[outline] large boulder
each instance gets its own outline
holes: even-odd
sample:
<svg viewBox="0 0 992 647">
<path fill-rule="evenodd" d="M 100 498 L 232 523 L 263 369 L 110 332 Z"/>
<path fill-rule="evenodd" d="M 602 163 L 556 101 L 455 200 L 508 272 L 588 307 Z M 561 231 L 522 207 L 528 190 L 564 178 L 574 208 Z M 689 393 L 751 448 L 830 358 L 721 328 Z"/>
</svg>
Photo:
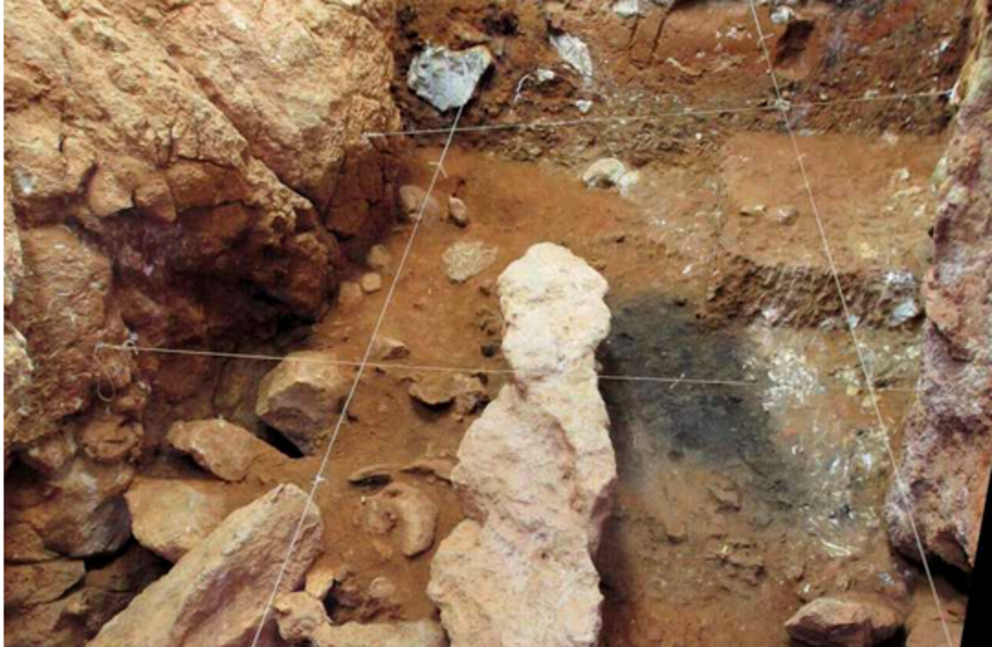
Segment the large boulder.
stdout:
<svg viewBox="0 0 992 647">
<path fill-rule="evenodd" d="M 261 644 L 272 644 L 275 638 L 275 623 L 268 611 L 268 603 L 278 581 L 278 592 L 286 593 L 301 585 L 306 571 L 320 552 L 322 524 L 317 508 L 309 504 L 306 494 L 294 485 L 281 485 L 249 505 L 234 512 L 209 536 L 177 562 L 169 573 L 144 590 L 125 610 L 104 626 L 90 647 L 118 647 L 122 645 L 141 645 L 145 647 L 194 647 L 199 646 L 232 647 L 250 644 L 264 615 L 269 618 L 261 634 Z M 296 542 L 291 555 L 286 552 L 294 538 Z"/>
<path fill-rule="evenodd" d="M 902 456 L 899 470 L 907 491 L 897 481 L 890 492 L 887 509 L 892 542 L 906 557 L 920 559 L 910 515 L 914 521 L 926 551 L 945 562 L 966 571 L 973 567 L 992 462 L 992 269 L 992 244 L 988 243 L 992 225 L 992 40 L 987 12 L 979 11 L 976 17 L 976 52 L 961 85 L 967 89 L 951 143 L 935 177 L 940 204 L 934 229 L 935 257 L 924 287 L 927 320 L 924 336 L 918 406 L 904 435 Z"/>
<path fill-rule="evenodd" d="M 268 424 L 280 431 L 305 454 L 313 454 L 331 429 L 351 388 L 353 378 L 338 365 L 332 363 L 336 357 L 327 353 L 316 351 L 301 351 L 290 354 L 274 369 L 264 377 L 260 385 L 256 409 L 257 415 Z"/>
<path fill-rule="evenodd" d="M 597 644 L 601 627 L 599 577 L 593 563 L 616 478 L 615 458 L 609 437 L 607 412 L 597 386 L 595 350 L 609 332 L 610 314 L 604 302 L 608 284 L 595 270 L 563 247 L 539 243 L 506 269 L 497 284 L 506 326 L 502 349 L 514 372 L 514 379 L 468 430 L 458 452 L 459 463 L 451 477 L 470 502 L 473 516 L 460 524 L 440 545 L 433 560 L 428 594 L 441 609 L 441 618 L 454 646 L 544 645 L 550 647 L 591 646 Z"/>
</svg>

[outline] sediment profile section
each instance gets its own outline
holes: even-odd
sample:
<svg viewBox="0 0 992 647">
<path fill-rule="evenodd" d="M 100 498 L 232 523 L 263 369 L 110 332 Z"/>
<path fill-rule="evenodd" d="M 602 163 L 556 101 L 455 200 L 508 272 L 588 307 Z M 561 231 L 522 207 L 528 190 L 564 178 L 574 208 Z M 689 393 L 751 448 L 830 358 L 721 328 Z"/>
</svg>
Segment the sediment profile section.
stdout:
<svg viewBox="0 0 992 647">
<path fill-rule="evenodd" d="M 615 455 L 609 439 L 609 418 L 597 385 L 595 350 L 610 330 L 610 313 L 604 301 L 608 282 L 585 262 L 561 246 L 539 243 L 505 270 L 497 284 L 505 325 L 503 352 L 515 376 L 467 432 L 458 452 L 459 463 L 452 478 L 471 506 L 469 515 L 440 546 L 433 561 L 428 593 L 441 610 L 441 618 L 453 646 L 583 646 L 596 644 L 601 626 L 599 577 L 593 562 L 616 479 Z"/>
</svg>

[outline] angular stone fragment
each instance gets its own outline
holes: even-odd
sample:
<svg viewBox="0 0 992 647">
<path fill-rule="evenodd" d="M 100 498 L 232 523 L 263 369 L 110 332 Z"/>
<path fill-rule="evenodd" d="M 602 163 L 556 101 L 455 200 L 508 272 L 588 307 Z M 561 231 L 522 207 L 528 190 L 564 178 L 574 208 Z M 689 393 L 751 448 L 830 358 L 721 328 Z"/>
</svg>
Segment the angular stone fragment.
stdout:
<svg viewBox="0 0 992 647">
<path fill-rule="evenodd" d="M 874 647 L 896 634 L 902 627 L 903 619 L 900 613 L 878 596 L 848 594 L 843 596 L 820 598 L 806 605 L 785 623 L 786 630 L 794 640 L 816 647 Z"/>
<path fill-rule="evenodd" d="M 439 512 L 437 505 L 427 496 L 417 489 L 403 483 L 393 483 L 368 500 L 365 511 L 365 523 L 368 530 L 375 534 L 395 534 L 401 552 L 408 557 L 413 557 L 429 549 L 433 543 Z"/>
<path fill-rule="evenodd" d="M 200 543 L 219 526 L 231 510 L 232 505 L 217 482 L 191 480 L 142 478 L 137 479 L 125 496 L 132 520 L 132 528 L 135 538 L 145 547 L 171 562 L 175 562 Z"/>
<path fill-rule="evenodd" d="M 5 563 L 15 564 L 24 563 L 35 563 L 55 559 L 58 555 L 52 551 L 46 549 L 40 536 L 29 524 L 23 522 L 4 525 L 4 536 L 3 540 L 4 554 L 3 558 Z"/>
<path fill-rule="evenodd" d="M 134 476 L 134 469 L 125 463 L 101 464 L 78 455 L 62 473 L 51 479 L 29 479 L 9 485 L 7 516 L 8 522 L 26 523 L 32 527 L 47 548 L 72 557 L 84 557 L 117 551 L 131 535 L 130 517 L 122 495 L 126 491 Z"/>
<path fill-rule="evenodd" d="M 471 99 L 478 83 L 486 71 L 493 63 L 492 55 L 486 47 L 478 46 L 462 51 L 452 51 L 444 47 L 429 45 L 421 52 L 415 56 L 408 71 L 407 84 L 420 97 L 442 112 L 463 106 Z"/>
<path fill-rule="evenodd" d="M 256 412 L 265 422 L 280 431 L 305 454 L 314 454 L 325 434 L 329 432 L 352 385 L 352 380 L 339 365 L 327 363 L 335 357 L 327 352 L 309 351 L 290 353 L 275 369 L 265 376 L 260 384 Z"/>
<path fill-rule="evenodd" d="M 592 561 L 609 508 L 616 475 L 615 457 L 609 440 L 607 411 L 597 388 L 595 349 L 609 331 L 610 315 L 604 301 L 607 282 L 582 260 L 557 245 L 538 244 L 507 269 L 498 280 L 498 292 L 507 327 L 502 349 L 514 372 L 514 383 L 507 385 L 465 434 L 452 477 L 472 502 L 473 518 L 462 522 L 440 545 L 433 561 L 428 594 L 441 609 L 441 619 L 454 646 L 498 646 L 510 644 L 570 647 L 597 645 L 601 624 L 599 578 Z"/>
<path fill-rule="evenodd" d="M 285 593 L 301 585 L 305 573 L 319 553 L 322 525 L 317 507 L 308 505 L 307 495 L 294 485 L 280 485 L 254 502 L 234 512 L 208 537 L 181 559 L 168 574 L 145 589 L 125 610 L 106 624 L 89 647 L 118 647 L 125 645 L 148 647 L 240 647 L 251 644 L 280 574 L 278 592 Z M 270 645 L 275 639 L 275 623 L 271 615 L 261 633 L 259 645 Z M 294 551 L 287 557 L 287 549 L 295 534 L 297 539 Z"/>
<path fill-rule="evenodd" d="M 410 349 L 405 343 L 399 340 L 381 335 L 376 338 L 373 352 L 373 356 L 379 361 L 404 359 L 410 356 Z"/>
<path fill-rule="evenodd" d="M 399 190 L 399 200 L 401 212 L 401 220 L 416 221 L 423 216 L 430 220 L 442 220 L 446 213 L 440 202 L 432 195 L 428 197 L 427 193 L 422 188 L 412 185 L 404 185 Z"/>
<path fill-rule="evenodd" d="M 611 187 L 619 185 L 623 177 L 627 172 L 625 165 L 620 160 L 613 158 L 605 158 L 596 161 L 586 169 L 582 177 L 583 182 L 588 188 L 599 187 Z"/>
<path fill-rule="evenodd" d="M 226 481 L 234 482 L 243 480 L 256 460 L 278 461 L 285 460 L 284 456 L 277 450 L 243 428 L 221 419 L 177 422 L 170 428 L 166 440 L 172 447 L 191 456 L 199 466 L 218 477 Z"/>
</svg>

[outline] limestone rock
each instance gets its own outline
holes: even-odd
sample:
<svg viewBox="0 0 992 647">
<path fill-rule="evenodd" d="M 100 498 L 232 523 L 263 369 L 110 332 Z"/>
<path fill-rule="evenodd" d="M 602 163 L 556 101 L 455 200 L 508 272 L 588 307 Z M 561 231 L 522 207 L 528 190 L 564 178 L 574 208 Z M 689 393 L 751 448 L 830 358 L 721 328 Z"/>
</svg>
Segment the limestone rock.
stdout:
<svg viewBox="0 0 992 647">
<path fill-rule="evenodd" d="M 86 455 L 98 462 L 114 462 L 123 460 L 131 456 L 135 456 L 139 449 L 143 436 L 143 428 L 140 423 L 115 414 L 99 414 L 81 429 L 78 436 L 79 442 Z"/>
<path fill-rule="evenodd" d="M 414 487 L 401 483 L 392 483 L 366 502 L 365 516 L 366 529 L 375 534 L 395 534 L 402 553 L 408 557 L 413 557 L 429 549 L 433 544 L 439 513 L 438 506 L 426 495 Z"/>
<path fill-rule="evenodd" d="M 290 353 L 275 369 L 265 376 L 260 386 L 256 412 L 266 423 L 279 430 L 305 454 L 314 454 L 325 434 L 329 432 L 352 385 L 352 379 L 342 370 L 341 366 L 327 363 L 335 357 L 325 352 L 309 351 Z"/>
<path fill-rule="evenodd" d="M 596 161 L 586 169 L 582 177 L 583 183 L 588 187 L 609 187 L 618 186 L 624 176 L 627 172 L 625 165 L 619 160 L 615 158 L 605 158 Z"/>
<path fill-rule="evenodd" d="M 4 565 L 4 606 L 14 608 L 33 606 L 58 599 L 85 576 L 85 566 L 81 560 L 54 560 L 36 564 Z"/>
<path fill-rule="evenodd" d="M 45 477 L 54 478 L 66 467 L 76 454 L 77 444 L 70 430 L 63 430 L 47 436 L 31 444 L 20 453 L 21 459 L 29 466 Z"/>
<path fill-rule="evenodd" d="M 386 272 L 390 271 L 392 264 L 392 257 L 384 245 L 378 244 L 371 247 L 366 257 L 366 263 L 369 267 L 378 272 Z"/>
<path fill-rule="evenodd" d="M 73 557 L 84 557 L 113 552 L 120 548 L 130 536 L 130 519 L 123 496 L 134 476 L 134 469 L 125 463 L 101 464 L 78 455 L 62 473 L 53 478 L 41 480 L 22 474 L 8 483 L 8 522 L 29 524 L 41 538 L 46 548 Z"/>
<path fill-rule="evenodd" d="M 446 249 L 442 256 L 448 278 L 455 283 L 462 283 L 481 273 L 492 265 L 496 260 L 496 249 L 481 242 L 458 242 Z"/>
<path fill-rule="evenodd" d="M 172 447 L 191 456 L 199 466 L 223 480 L 234 482 L 243 480 L 248 473 L 253 463 L 258 460 L 277 462 L 284 459 L 283 455 L 271 446 L 241 427 L 221 419 L 177 422 L 170 428 L 166 440 Z"/>
<path fill-rule="evenodd" d="M 486 71 L 493 63 L 493 56 L 485 46 L 478 46 L 462 51 L 453 51 L 441 46 L 428 45 L 424 50 L 415 56 L 408 71 L 407 84 L 418 96 L 427 101 L 441 112 L 466 105 L 474 94 L 477 85 Z"/>
<path fill-rule="evenodd" d="M 305 573 L 319 553 L 322 525 L 317 507 L 307 505 L 307 495 L 294 485 L 281 485 L 249 505 L 234 512 L 208 537 L 181 559 L 169 572 L 138 595 L 125 610 L 104 626 L 90 647 L 118 647 L 122 645 L 141 645 L 145 647 L 201 646 L 234 647 L 251 643 L 278 578 L 282 574 L 278 591 L 283 594 L 301 585 Z M 271 615 L 261 634 L 261 644 L 271 644 L 275 637 L 275 627 Z M 297 544 L 283 570 L 287 548 L 302 519 Z"/>
<path fill-rule="evenodd" d="M 338 303 L 342 306 L 348 307 L 358 303 L 363 299 L 363 293 L 360 284 L 350 281 L 345 281 L 340 284 L 338 294 Z"/>
<path fill-rule="evenodd" d="M 904 555 L 918 561 L 920 557 L 908 515 L 913 515 L 926 551 L 965 571 L 973 567 L 992 463 L 992 328 L 992 249 L 987 236 L 992 227 L 992 187 L 985 171 L 992 162 L 992 61 L 986 36 L 961 84 L 970 87 L 956 121 L 953 136 L 937 175 L 939 204 L 934 231 L 935 257 L 923 287 L 927 320 L 924 331 L 919 404 L 905 431 L 899 469 L 909 493 L 902 492 L 896 482 L 890 491 L 886 508 L 892 544 Z M 982 13 L 983 26 L 974 33 L 988 34 L 988 12 Z"/>
<path fill-rule="evenodd" d="M 472 502 L 473 518 L 462 522 L 440 545 L 433 560 L 428 594 L 441 610 L 441 619 L 454 646 L 543 645 L 551 647 L 597 645 L 601 625 L 599 579 L 592 560 L 608 513 L 616 475 L 615 457 L 609 440 L 607 411 L 597 388 L 595 349 L 609 331 L 610 315 L 604 301 L 607 282 L 582 260 L 557 245 L 538 244 L 505 270 L 497 285 L 506 325 L 502 348 L 515 377 L 467 431 L 451 478 Z"/>
<path fill-rule="evenodd" d="M 6 564 L 35 563 L 52 560 L 59 556 L 55 553 L 45 548 L 42 538 L 29 524 L 22 522 L 20 523 L 4 524 L 4 535 L 3 544 L 4 552 L 3 559 Z"/>
<path fill-rule="evenodd" d="M 592 59 L 588 45 L 577 37 L 567 34 L 551 35 L 551 42 L 557 51 L 560 57 L 582 77 L 584 85 L 588 86 L 592 84 L 594 72 Z"/>
<path fill-rule="evenodd" d="M 317 599 L 305 592 L 285 594 L 278 599 L 275 606 L 280 634 L 284 640 L 294 643 L 304 643 L 317 647 L 445 647 L 447 643 L 442 629 L 436 622 L 425 620 L 412 622 L 362 624 L 352 622 L 337 626 L 331 624 L 322 605 Z"/>
<path fill-rule="evenodd" d="M 895 635 L 903 626 L 902 615 L 878 596 L 847 595 L 835 597 L 820 598 L 806 605 L 785 623 L 786 630 L 794 640 L 816 647 L 872 647 Z"/>
<path fill-rule="evenodd" d="M 171 562 L 175 562 L 200 543 L 222 523 L 232 507 L 222 489 L 214 482 L 190 480 L 145 478 L 137 479 L 125 496 L 133 523 L 133 534 L 140 544 Z"/>
<path fill-rule="evenodd" d="M 423 217 L 433 220 L 439 220 L 444 218 L 446 213 L 441 204 L 434 195 L 428 197 L 426 191 L 415 185 L 405 185 L 399 189 L 399 198 L 401 213 L 401 220 L 415 221 Z"/>
<path fill-rule="evenodd" d="M 326 598 L 334 586 L 339 573 L 338 569 L 323 561 L 320 561 L 311 569 L 306 574 L 304 591 L 316 599 L 322 601 Z"/>
</svg>

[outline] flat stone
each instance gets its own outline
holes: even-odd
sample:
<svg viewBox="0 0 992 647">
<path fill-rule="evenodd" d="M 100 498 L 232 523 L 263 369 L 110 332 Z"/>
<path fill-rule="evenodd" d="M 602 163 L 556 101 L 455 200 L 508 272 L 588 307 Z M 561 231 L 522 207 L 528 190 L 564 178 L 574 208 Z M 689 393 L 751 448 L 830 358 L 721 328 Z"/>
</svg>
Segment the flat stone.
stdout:
<svg viewBox="0 0 992 647">
<path fill-rule="evenodd" d="M 842 596 L 820 598 L 806 605 L 785 623 L 785 627 L 791 638 L 814 647 L 873 647 L 893 636 L 903 627 L 904 618 L 880 596 L 847 594 Z"/>
<path fill-rule="evenodd" d="M 416 377 L 408 388 L 408 394 L 416 401 L 430 408 L 440 408 L 448 406 L 456 399 L 456 388 L 453 375 L 446 372 L 434 372 Z"/>
<path fill-rule="evenodd" d="M 43 541 L 39 534 L 28 523 L 15 523 L 8 525 L 4 524 L 4 562 L 9 564 L 34 563 L 51 560 L 57 558 L 58 554 L 45 548 Z"/>
<path fill-rule="evenodd" d="M 125 496 L 132 520 L 132 528 L 135 537 L 141 545 L 171 562 L 177 562 L 180 558 L 198 545 L 224 521 L 232 507 L 221 485 L 216 482 L 194 480 L 162 479 L 141 477 L 137 479 Z"/>
<path fill-rule="evenodd" d="M 407 76 L 407 84 L 419 97 L 427 101 L 441 112 L 466 105 L 472 97 L 481 78 L 494 61 L 492 55 L 486 47 L 478 46 L 462 51 L 453 51 L 443 47 L 429 45 L 413 58 Z"/>
<path fill-rule="evenodd" d="M 301 351 L 290 354 L 272 371 L 265 376 L 260 384 L 256 412 L 263 421 L 280 431 L 305 454 L 312 454 L 316 451 L 324 437 L 330 430 L 352 385 L 352 378 L 338 365 L 327 362 L 336 358 L 328 352 L 314 351 Z"/>
<path fill-rule="evenodd" d="M 413 557 L 429 549 L 433 544 L 439 512 L 437 505 L 420 490 L 404 483 L 393 483 L 368 500 L 365 511 L 365 524 L 367 529 L 374 534 L 390 534 L 396 537 L 401 552 L 408 557 Z"/>
<path fill-rule="evenodd" d="M 138 595 L 127 608 L 105 625 L 88 647 L 118 647 L 125 645 L 148 647 L 241 647 L 252 643 L 273 591 L 280 595 L 302 586 L 305 574 L 321 550 L 322 525 L 318 509 L 308 504 L 308 495 L 294 485 L 280 485 L 252 503 L 235 511 L 212 533 L 178 562 L 169 572 Z M 275 621 L 271 616 L 259 635 L 261 645 L 273 645 L 277 639 Z M 287 559 L 287 547 L 295 536 L 297 545 Z"/>
<path fill-rule="evenodd" d="M 476 276 L 494 264 L 496 260 L 497 249 L 480 242 L 457 242 L 451 246 L 443 253 L 442 258 L 448 278 L 455 283 L 462 283 Z"/>
<path fill-rule="evenodd" d="M 284 457 L 280 452 L 243 428 L 221 419 L 180 422 L 173 424 L 165 440 L 175 449 L 191 456 L 200 467 L 225 481 L 237 482 L 243 480 L 256 460 L 280 461 Z"/>
<path fill-rule="evenodd" d="M 582 77 L 584 85 L 588 86 L 592 84 L 594 74 L 592 58 L 587 44 L 577 37 L 567 34 L 551 35 L 551 42 L 561 58 Z"/>
<path fill-rule="evenodd" d="M 388 464 L 376 464 L 360 468 L 347 477 L 350 484 L 362 486 L 375 486 L 387 484 L 392 481 L 392 473 L 396 468 Z"/>
</svg>

